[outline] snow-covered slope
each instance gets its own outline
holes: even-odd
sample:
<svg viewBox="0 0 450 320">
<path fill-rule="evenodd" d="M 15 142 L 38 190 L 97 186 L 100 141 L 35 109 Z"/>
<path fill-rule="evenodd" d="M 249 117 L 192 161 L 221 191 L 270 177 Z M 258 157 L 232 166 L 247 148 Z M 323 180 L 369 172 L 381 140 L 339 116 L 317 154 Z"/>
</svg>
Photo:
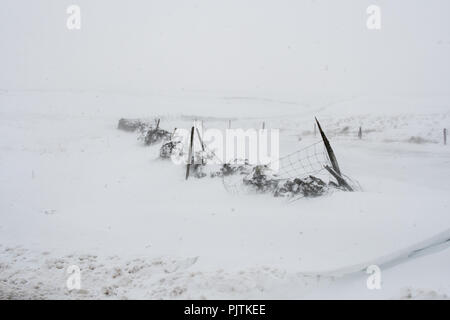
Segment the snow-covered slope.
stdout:
<svg viewBox="0 0 450 320">
<path fill-rule="evenodd" d="M 359 97 L 344 99 L 279 99 L 190 95 L 184 96 L 130 96 L 102 93 L 78 92 L 74 93 L 2 92 L 0 99 L 0 297 L 25 298 L 339 298 L 373 298 L 444 297 L 450 294 L 449 249 L 410 260 L 404 250 L 415 250 L 428 240 L 446 233 L 450 227 L 449 205 L 450 147 L 442 145 L 442 129 L 450 126 L 450 99 L 443 97 L 406 99 L 398 97 L 377 98 Z M 133 133 L 125 133 L 115 128 L 120 117 L 161 117 L 161 127 L 168 129 L 191 126 L 194 118 L 203 119 L 208 127 L 224 127 L 230 118 L 234 127 L 259 127 L 264 120 L 268 127 L 281 129 L 281 154 L 296 150 L 314 141 L 313 118 L 317 115 L 330 137 L 343 171 L 361 184 L 363 191 L 352 193 L 336 192 L 326 197 L 300 200 L 290 203 L 265 195 L 229 195 L 219 179 L 184 180 L 183 168 L 157 159 L 160 147 L 144 147 Z M 373 291 L 366 288 L 367 275 L 357 271 L 368 263 L 381 264 L 383 289 Z M 66 287 L 67 267 L 78 264 L 82 271 L 82 290 L 69 292 Z M 383 264 L 399 257 L 405 258 L 394 266 Z M 356 133 L 360 125 L 363 129 L 363 140 L 357 140 Z M 348 274 L 330 275 L 333 270 L 349 270 Z"/>
</svg>

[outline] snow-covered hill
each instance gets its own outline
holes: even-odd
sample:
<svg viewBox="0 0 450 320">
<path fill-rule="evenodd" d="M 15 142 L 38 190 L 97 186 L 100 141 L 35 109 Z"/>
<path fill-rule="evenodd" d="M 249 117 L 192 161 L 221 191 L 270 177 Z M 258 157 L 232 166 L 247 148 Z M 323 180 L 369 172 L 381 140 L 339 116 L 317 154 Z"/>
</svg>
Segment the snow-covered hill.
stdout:
<svg viewBox="0 0 450 320">
<path fill-rule="evenodd" d="M 450 126 L 450 100 L 445 97 L 415 98 L 388 97 L 384 98 L 356 97 L 344 99 L 280 99 L 191 95 L 181 96 L 137 96 L 84 92 L 2 92 L 0 99 L 0 298 L 201 298 L 441 298 L 450 295 L 450 252 L 443 243 L 437 252 L 428 250 L 423 256 L 413 259 L 407 254 L 449 236 L 450 147 L 442 145 L 442 129 Z M 122 117 L 161 118 L 161 127 L 169 129 L 192 126 L 192 119 L 203 119 L 207 127 L 224 127 L 230 118 L 234 127 L 259 127 L 264 120 L 268 127 L 281 129 L 281 155 L 296 150 L 317 139 L 313 133 L 313 117 L 318 116 L 330 137 L 343 171 L 361 184 L 363 191 L 351 193 L 337 192 L 325 197 L 299 200 L 292 203 L 265 195 L 229 195 L 219 179 L 184 180 L 183 168 L 158 159 L 159 146 L 144 147 L 134 134 L 117 130 L 117 120 Z M 367 274 L 359 270 L 370 264 L 380 264 L 382 275 L 382 290 L 368 290 L 366 286 Z M 69 292 L 66 287 L 67 267 L 78 264 L 82 272 L 82 290 Z M 363 129 L 363 140 L 355 136 L 360 125 Z"/>
</svg>

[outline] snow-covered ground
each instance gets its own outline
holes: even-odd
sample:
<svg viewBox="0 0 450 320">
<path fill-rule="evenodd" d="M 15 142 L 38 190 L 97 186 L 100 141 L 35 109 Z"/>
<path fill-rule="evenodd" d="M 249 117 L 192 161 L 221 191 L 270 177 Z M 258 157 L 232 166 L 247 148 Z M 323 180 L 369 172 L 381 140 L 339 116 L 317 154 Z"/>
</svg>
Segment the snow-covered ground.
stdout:
<svg viewBox="0 0 450 320">
<path fill-rule="evenodd" d="M 345 99 L 274 99 L 239 96 L 229 97 L 196 94 L 175 96 L 153 95 L 124 95 L 101 92 L 0 92 L 0 298 L 122 299 L 231 298 L 293 299 L 312 298 L 446 298 L 450 296 L 450 253 L 446 240 L 450 238 L 450 147 L 442 144 L 442 129 L 450 126 L 450 99 L 446 97 L 387 98 L 353 97 Z M 232 195 L 226 192 L 220 179 L 209 178 L 184 180 L 184 168 L 158 159 L 159 146 L 144 147 L 135 134 L 117 130 L 118 118 L 153 117 L 161 116 L 161 127 L 171 130 L 175 127 L 190 127 L 194 118 L 204 119 L 205 127 L 224 127 L 230 118 L 234 127 L 259 127 L 264 120 L 269 128 L 280 128 L 281 155 L 299 149 L 316 140 L 313 133 L 314 116 L 318 117 L 329 136 L 343 171 L 361 184 L 363 190 L 353 193 L 339 192 L 313 199 L 301 199 L 292 203 L 266 195 Z M 375 263 L 381 267 L 382 289 L 374 290 L 367 289 L 365 267 Z M 77 264 L 81 270 L 82 289 L 69 291 L 66 286 L 67 268 Z M 356 139 L 359 126 L 363 128 L 363 140 Z"/>
</svg>

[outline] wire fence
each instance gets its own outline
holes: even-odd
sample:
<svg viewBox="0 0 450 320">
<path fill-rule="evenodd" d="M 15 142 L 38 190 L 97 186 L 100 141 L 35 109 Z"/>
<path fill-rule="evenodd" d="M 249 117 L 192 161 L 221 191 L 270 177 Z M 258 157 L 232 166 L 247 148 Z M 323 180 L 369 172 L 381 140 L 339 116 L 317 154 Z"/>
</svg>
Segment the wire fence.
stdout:
<svg viewBox="0 0 450 320">
<path fill-rule="evenodd" d="M 274 180 L 282 181 L 285 180 L 292 180 L 296 178 L 303 179 L 311 175 L 316 177 L 329 178 L 330 176 L 329 172 L 325 169 L 325 166 L 331 166 L 323 141 L 319 141 L 280 158 L 274 162 L 267 165 L 269 167 L 278 167 L 278 171 L 274 172 Z M 236 174 L 232 175 L 223 176 L 223 185 L 228 192 L 232 194 L 239 194 L 248 192 L 252 189 L 244 184 L 243 179 L 246 175 Z"/>
<path fill-rule="evenodd" d="M 324 171 L 324 166 L 331 164 L 322 141 L 320 141 L 280 158 L 274 163 L 279 167 L 277 174 L 278 179 L 283 180 L 297 178 L 303 178 L 312 175 L 317 175 Z"/>
</svg>

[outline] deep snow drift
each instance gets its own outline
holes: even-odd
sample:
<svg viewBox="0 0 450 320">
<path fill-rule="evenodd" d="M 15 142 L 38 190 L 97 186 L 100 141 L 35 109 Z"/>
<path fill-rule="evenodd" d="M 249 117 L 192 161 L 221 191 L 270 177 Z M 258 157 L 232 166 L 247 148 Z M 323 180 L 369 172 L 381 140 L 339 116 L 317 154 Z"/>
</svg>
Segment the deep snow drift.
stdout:
<svg viewBox="0 0 450 320">
<path fill-rule="evenodd" d="M 445 240 L 450 238 L 450 182 L 450 147 L 442 144 L 442 129 L 450 126 L 449 97 L 415 98 L 388 97 L 384 98 L 357 97 L 349 99 L 298 102 L 294 99 L 265 99 L 248 97 L 182 96 L 131 96 L 101 93 L 2 92 L 0 99 L 0 298 L 115 298 L 289 298 L 444 298 L 450 295 L 450 251 Z M 280 128 L 281 156 L 317 140 L 313 133 L 314 116 L 318 117 L 330 138 L 343 171 L 361 184 L 363 191 L 351 193 L 335 192 L 325 197 L 299 200 L 291 203 L 266 195 L 232 195 L 226 192 L 220 179 L 184 179 L 184 168 L 158 159 L 160 145 L 145 147 L 135 134 L 117 130 L 117 121 L 123 117 L 161 118 L 161 127 L 170 131 L 175 127 L 189 128 L 195 118 L 202 119 L 208 127 L 224 127 L 230 118 L 234 127 L 260 127 L 263 120 L 269 128 Z M 382 272 L 382 290 L 369 290 L 366 286 L 367 275 L 363 271 L 369 264 L 378 264 Z M 82 290 L 69 291 L 66 287 L 67 269 L 71 264 L 81 267 Z M 356 139 L 359 126 L 363 128 L 363 140 Z M 439 246 L 414 253 L 418 249 L 435 245 Z"/>
</svg>

